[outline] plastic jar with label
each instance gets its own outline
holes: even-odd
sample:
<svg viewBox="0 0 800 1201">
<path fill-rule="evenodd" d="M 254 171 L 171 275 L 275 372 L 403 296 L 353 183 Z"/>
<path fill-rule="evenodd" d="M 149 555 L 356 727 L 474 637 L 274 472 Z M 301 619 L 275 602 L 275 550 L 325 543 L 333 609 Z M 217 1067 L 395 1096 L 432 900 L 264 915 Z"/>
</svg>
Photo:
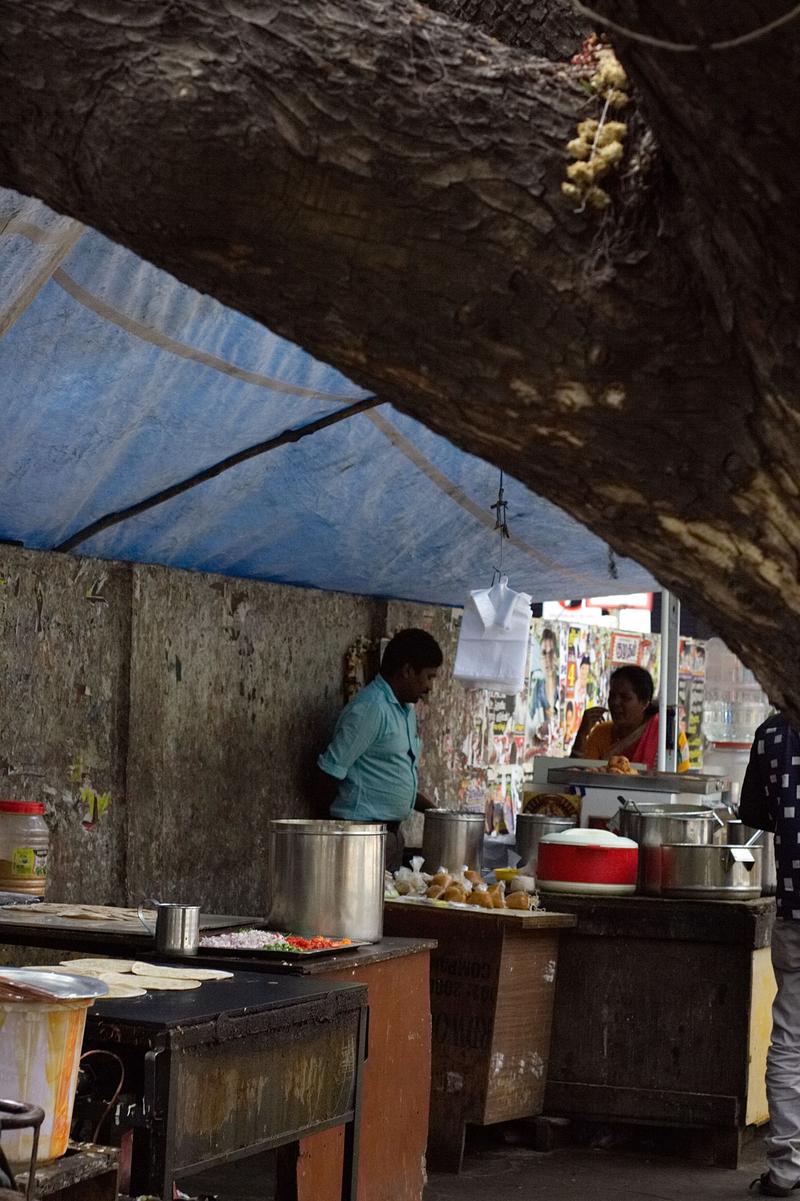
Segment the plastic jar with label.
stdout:
<svg viewBox="0 0 800 1201">
<path fill-rule="evenodd" d="M 45 895 L 49 846 L 49 832 L 44 817 L 44 804 L 38 802 L 14 800 L 0 800 L 0 891 L 16 892 L 39 896 Z"/>
</svg>

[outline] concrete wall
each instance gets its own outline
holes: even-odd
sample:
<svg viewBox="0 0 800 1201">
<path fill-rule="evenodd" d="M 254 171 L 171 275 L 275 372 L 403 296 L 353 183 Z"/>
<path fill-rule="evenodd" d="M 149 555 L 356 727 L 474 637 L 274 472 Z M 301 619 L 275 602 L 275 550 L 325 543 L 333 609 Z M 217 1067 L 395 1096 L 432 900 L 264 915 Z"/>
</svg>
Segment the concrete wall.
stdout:
<svg viewBox="0 0 800 1201">
<path fill-rule="evenodd" d="M 127 751 L 131 618 L 131 569 L 127 566 L 0 548 L 0 798 L 45 800 L 52 829 L 51 876 L 53 893 L 65 900 L 119 901 L 124 895 L 127 812 L 125 777 Z M 109 799 L 103 818 L 91 828 L 84 827 L 92 792 Z"/>
<path fill-rule="evenodd" d="M 466 691 L 451 678 L 460 625 L 459 618 L 452 609 L 392 601 L 387 604 L 386 631 L 390 635 L 405 627 L 418 626 L 427 630 L 438 640 L 444 655 L 444 663 L 428 701 L 417 706 L 418 725 L 423 742 L 423 752 L 420 769 L 420 789 L 433 801 L 444 808 L 459 808 L 456 790 L 464 771 L 463 745 L 471 732 L 477 707 L 485 694 Z M 420 847 L 422 840 L 423 820 L 421 814 L 414 814 L 404 825 L 404 836 L 408 845 Z"/>
<path fill-rule="evenodd" d="M 359 635 L 377 638 L 383 633 L 384 605 L 348 596 L 147 567 L 135 567 L 131 661 L 131 720 L 128 778 L 131 817 L 128 836 L 128 892 L 137 898 L 158 887 L 165 897 L 196 902 L 219 913 L 263 913 L 267 902 L 266 823 L 272 817 L 297 817 L 312 814 L 309 777 L 314 757 L 323 748 L 342 705 L 343 662 L 346 651 Z"/>
<path fill-rule="evenodd" d="M 406 625 L 424 625 L 442 642 L 447 663 L 431 703 L 419 708 L 424 747 L 421 788 L 443 804 L 452 803 L 453 770 L 470 721 L 470 697 L 448 680 L 458 631 L 450 611 L 144 566 L 100 562 L 1 547 L 0 560 L 0 796 L 45 800 L 53 833 L 49 894 L 55 899 L 123 904 L 151 895 L 195 901 L 218 912 L 261 913 L 267 901 L 266 822 L 272 816 L 302 816 L 311 812 L 310 767 L 329 735 L 343 702 L 343 661 L 347 650 L 360 636 L 373 641 Z M 104 813 L 92 825 L 86 821 L 96 797 Z M 420 841 L 419 821 L 409 822 L 408 839 Z"/>
</svg>

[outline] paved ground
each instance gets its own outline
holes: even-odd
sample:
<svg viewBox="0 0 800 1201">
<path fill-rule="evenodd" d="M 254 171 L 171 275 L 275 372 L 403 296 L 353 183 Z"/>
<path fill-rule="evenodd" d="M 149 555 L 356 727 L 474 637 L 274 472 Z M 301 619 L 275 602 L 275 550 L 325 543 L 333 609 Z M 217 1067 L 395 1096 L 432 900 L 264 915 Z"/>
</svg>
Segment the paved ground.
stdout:
<svg viewBox="0 0 800 1201">
<path fill-rule="evenodd" d="M 761 1146 L 757 1142 L 746 1148 L 744 1165 L 737 1171 L 688 1165 L 681 1157 L 649 1154 L 641 1151 L 571 1147 L 543 1154 L 521 1147 L 507 1147 L 489 1143 L 468 1151 L 461 1176 L 432 1175 L 425 1193 L 425 1201 L 514 1201 L 515 1197 L 529 1201 L 733 1201 L 757 1194 L 748 1194 L 748 1184 L 763 1170 Z M 265 1201 L 273 1196 L 271 1157 L 259 1156 L 184 1182 L 184 1189 L 196 1196 L 200 1192 L 217 1194 L 223 1201 Z"/>
<path fill-rule="evenodd" d="M 749 1184 L 762 1169 L 760 1147 L 749 1150 L 747 1158 L 753 1161 L 737 1171 L 688 1166 L 676 1159 L 621 1152 L 571 1148 L 541 1154 L 520 1147 L 470 1154 L 460 1177 L 432 1176 L 425 1193 L 425 1201 L 492 1201 L 496 1198 L 540 1201 L 697 1201 L 747 1198 Z"/>
</svg>

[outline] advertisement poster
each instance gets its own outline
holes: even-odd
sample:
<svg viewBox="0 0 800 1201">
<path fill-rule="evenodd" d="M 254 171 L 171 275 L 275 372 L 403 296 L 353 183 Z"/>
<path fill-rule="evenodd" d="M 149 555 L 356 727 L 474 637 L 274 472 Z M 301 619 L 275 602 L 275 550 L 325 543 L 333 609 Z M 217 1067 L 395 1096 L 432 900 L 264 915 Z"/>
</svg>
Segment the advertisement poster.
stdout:
<svg viewBox="0 0 800 1201">
<path fill-rule="evenodd" d="M 613 630 L 610 634 L 610 641 L 609 658 L 613 668 L 628 665 L 639 665 L 639 659 L 642 639 L 642 635 L 638 633 L 626 633 Z"/>
<path fill-rule="evenodd" d="M 495 693 L 488 694 L 489 722 L 491 730 L 491 744 L 489 750 L 488 766 L 506 766 L 522 764 L 524 759 L 526 724 L 526 711 L 528 703 L 527 689 L 523 689 L 519 694 L 512 696 Z"/>
<path fill-rule="evenodd" d="M 611 664 L 610 649 L 612 632 L 602 628 L 571 625 L 563 622 L 534 619 L 532 623 L 530 662 L 528 716 L 525 755 L 526 760 L 536 755 L 563 755 L 569 752 L 586 709 L 606 702 Z"/>
<path fill-rule="evenodd" d="M 680 646 L 678 691 L 679 717 L 680 727 L 686 735 L 689 747 L 690 761 L 690 769 L 701 770 L 703 762 L 702 726 L 705 684 L 705 644 L 697 640 L 681 639 Z"/>
<path fill-rule="evenodd" d="M 527 749 L 526 757 L 539 754 L 560 754 L 560 719 L 563 706 L 561 702 L 560 656 L 560 633 L 558 624 L 545 622 L 541 619 L 533 619 L 532 624 L 529 655 L 529 679 L 526 733 Z"/>
</svg>

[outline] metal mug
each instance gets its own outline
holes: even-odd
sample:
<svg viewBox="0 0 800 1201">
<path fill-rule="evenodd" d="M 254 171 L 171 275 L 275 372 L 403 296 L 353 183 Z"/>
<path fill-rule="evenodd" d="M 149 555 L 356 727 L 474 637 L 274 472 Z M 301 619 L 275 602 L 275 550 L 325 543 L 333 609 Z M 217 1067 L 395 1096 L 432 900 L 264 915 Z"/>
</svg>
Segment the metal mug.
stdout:
<svg viewBox="0 0 800 1201">
<path fill-rule="evenodd" d="M 155 950 L 165 954 L 190 956 L 197 954 L 199 943 L 199 906 L 163 902 L 153 899 L 149 899 L 138 906 L 138 917 L 145 929 L 155 936 Z M 156 921 L 154 929 L 145 919 L 144 911 L 149 908 L 156 908 Z"/>
</svg>

